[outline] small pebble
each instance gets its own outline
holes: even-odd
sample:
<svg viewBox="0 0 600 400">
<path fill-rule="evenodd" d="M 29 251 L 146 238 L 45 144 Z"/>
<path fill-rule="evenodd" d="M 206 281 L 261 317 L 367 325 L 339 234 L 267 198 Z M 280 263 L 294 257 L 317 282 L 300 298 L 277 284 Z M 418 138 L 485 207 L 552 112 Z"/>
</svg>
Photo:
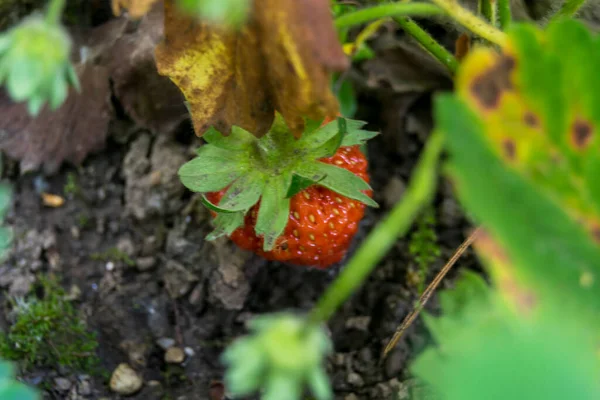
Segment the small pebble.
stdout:
<svg viewBox="0 0 600 400">
<path fill-rule="evenodd" d="M 80 395 L 84 396 L 88 396 L 92 394 L 92 390 L 90 382 L 88 379 L 81 381 L 77 386 L 77 391 Z"/>
<path fill-rule="evenodd" d="M 364 386 L 364 381 L 362 377 L 358 374 L 355 372 L 350 372 L 347 376 L 347 382 L 351 384 L 352 386 L 356 387 L 360 387 Z"/>
<path fill-rule="evenodd" d="M 59 377 L 58 377 L 54 379 L 54 383 L 57 390 L 60 391 L 64 392 L 68 391 L 71 387 L 72 385 L 71 381 L 65 378 Z"/>
<path fill-rule="evenodd" d="M 170 364 L 178 364 L 182 363 L 185 359 L 185 353 L 181 348 L 177 347 L 170 347 L 165 353 L 165 358 L 164 356 L 165 362 L 166 362 Z"/>
<path fill-rule="evenodd" d="M 139 391 L 143 384 L 142 378 L 128 364 L 122 363 L 114 370 L 110 380 L 110 389 L 114 392 L 123 395 L 131 395 Z"/>
<path fill-rule="evenodd" d="M 184 350 L 185 354 L 189 357 L 193 357 L 195 355 L 195 351 L 190 347 L 185 347 Z"/>
<path fill-rule="evenodd" d="M 156 341 L 157 345 L 161 347 L 162 349 L 166 351 L 167 350 L 175 345 L 175 340 L 171 338 L 166 337 L 162 337 L 164 338 L 161 338 Z"/>
<path fill-rule="evenodd" d="M 140 257 L 136 259 L 136 266 L 138 270 L 143 271 L 149 270 L 156 266 L 157 262 L 157 261 L 156 257 L 149 256 L 147 257 Z"/>
</svg>

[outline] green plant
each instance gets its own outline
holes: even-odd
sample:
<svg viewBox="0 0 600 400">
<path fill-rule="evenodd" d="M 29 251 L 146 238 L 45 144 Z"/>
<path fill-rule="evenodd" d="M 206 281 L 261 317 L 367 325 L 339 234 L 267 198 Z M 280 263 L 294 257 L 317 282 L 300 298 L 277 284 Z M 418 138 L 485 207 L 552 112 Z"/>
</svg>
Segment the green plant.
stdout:
<svg viewBox="0 0 600 400">
<path fill-rule="evenodd" d="M 600 167 L 597 128 L 600 124 L 600 82 L 598 78 L 600 39 L 592 36 L 581 22 L 557 20 L 543 31 L 531 25 L 514 25 L 509 30 L 509 38 L 501 53 L 488 49 L 475 50 L 465 62 L 458 76 L 456 94 L 439 96 L 436 103 L 436 122 L 446 135 L 450 156 L 449 169 L 461 201 L 487 233 L 477 242 L 478 251 L 489 271 L 493 284 L 490 288 L 471 279 L 469 294 L 447 294 L 442 299 L 442 317 L 426 319 L 437 343 L 418 358 L 412 370 L 447 399 L 503 398 L 592 399 L 600 397 L 600 384 L 597 379 L 600 365 L 597 355 L 600 309 L 600 290 L 598 286 L 600 251 L 599 241 L 600 201 L 597 177 Z"/>
<path fill-rule="evenodd" d="M 77 181 L 76 173 L 70 172 L 67 175 L 67 180 L 63 188 L 63 193 L 66 195 L 78 195 L 81 193 L 81 189 Z"/>
<path fill-rule="evenodd" d="M 43 293 L 40 298 L 33 296 L 27 299 L 13 299 L 12 303 L 13 307 L 14 320 L 8 331 L 0 334 L 0 356 L 6 359 L 20 361 L 22 368 L 27 369 L 34 366 L 43 366 L 54 367 L 61 366 L 90 372 L 96 368 L 98 361 L 95 351 L 97 346 L 97 342 L 93 333 L 88 332 L 87 328 L 70 301 L 65 299 L 66 294 L 55 279 L 43 277 L 40 281 L 40 288 Z"/>
<path fill-rule="evenodd" d="M 47 101 L 53 111 L 65 101 L 70 85 L 79 89 L 79 85 L 77 75 L 69 61 L 71 46 L 71 40 L 68 34 L 60 22 L 65 0 L 52 0 L 45 15 L 33 15 L 24 20 L 18 25 L 0 36 L 0 84 L 5 82 L 8 94 L 14 101 L 19 102 L 27 101 L 28 112 L 32 115 L 37 115 Z"/>
<path fill-rule="evenodd" d="M 0 398 L 8 400 L 35 400 L 39 399 L 38 393 L 32 389 L 16 381 L 14 378 L 15 371 L 13 365 L 0 359 Z M 3 222 L 10 205 L 12 197 L 12 188 L 7 182 L 0 182 L 0 222 Z M 0 229 L 0 260 L 3 261 L 5 260 L 12 244 L 13 234 L 9 228 L 2 226 Z M 5 357 L 1 351 L 0 356 Z M 0 176 L 2 171 L 0 167 Z"/>
<path fill-rule="evenodd" d="M 416 229 L 411 236 L 409 244 L 409 253 L 413 256 L 418 268 L 419 278 L 418 287 L 418 291 L 422 293 L 424 283 L 431 264 L 440 257 L 441 251 L 437 243 L 437 236 L 435 230 L 435 211 L 432 207 L 428 207 L 420 216 L 416 223 Z"/>
<path fill-rule="evenodd" d="M 346 252 L 364 214 L 364 205 L 377 206 L 370 196 L 366 159 L 357 147 L 377 133 L 361 130 L 365 122 L 342 119 L 325 123 L 311 121 L 301 139 L 295 139 L 279 114 L 270 131 L 260 139 L 238 127 L 234 127 L 231 135 L 226 137 L 212 129 L 202 137 L 208 142 L 198 150 L 198 156 L 181 167 L 178 173 L 184 185 L 194 191 L 206 194 L 203 198 L 205 205 L 215 213 L 215 230 L 208 238 L 213 239 L 227 234 L 241 247 L 255 252 L 266 258 L 303 265 L 327 267 L 340 260 Z"/>
</svg>

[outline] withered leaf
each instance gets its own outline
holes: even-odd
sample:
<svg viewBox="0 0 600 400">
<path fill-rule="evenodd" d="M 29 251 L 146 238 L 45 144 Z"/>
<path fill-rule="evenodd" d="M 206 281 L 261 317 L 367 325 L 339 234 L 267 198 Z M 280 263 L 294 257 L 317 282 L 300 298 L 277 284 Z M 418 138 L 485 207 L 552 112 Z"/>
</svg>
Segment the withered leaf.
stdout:
<svg viewBox="0 0 600 400">
<path fill-rule="evenodd" d="M 184 102 L 184 98 L 177 86 L 166 77 L 159 74 L 154 61 L 154 48 L 163 37 L 163 8 L 160 4 L 156 6 L 131 28 L 124 32 L 102 56 L 100 62 L 108 67 L 112 83 L 113 93 L 123 108 L 125 112 L 137 125 L 158 133 L 169 133 L 185 119 L 189 117 Z"/>
<path fill-rule="evenodd" d="M 126 9 L 128 13 L 132 18 L 139 18 L 143 16 L 151 10 L 152 6 L 159 0 L 112 0 L 112 5 L 113 13 L 118 16 Z"/>
<path fill-rule="evenodd" d="M 34 170 L 42 166 L 47 174 L 54 173 L 65 160 L 78 165 L 89 152 L 99 150 L 103 147 L 107 135 L 110 116 L 110 94 L 109 77 L 106 68 L 90 64 L 79 64 L 76 68 L 81 85 L 81 92 L 71 91 L 65 103 L 56 111 L 52 111 L 45 107 L 37 118 L 31 118 L 24 105 L 13 103 L 4 91 L 0 92 L 0 113 L 3 117 L 0 123 L 0 147 L 9 157 L 19 159 L 21 164 L 21 172 Z"/>
<path fill-rule="evenodd" d="M 247 26 L 239 33 L 220 31 L 216 28 L 196 21 L 178 12 L 172 1 L 166 1 L 165 6 L 165 39 L 156 49 L 156 64 L 160 73 L 168 76 L 182 91 L 188 104 L 195 130 L 199 135 L 211 126 L 228 133 L 233 124 L 238 125 L 252 132 L 266 132 L 273 118 L 273 110 L 266 98 L 266 82 L 263 78 L 264 69 L 255 38 Z"/>
<path fill-rule="evenodd" d="M 281 113 L 293 132 L 299 137 L 304 127 L 304 117 L 318 119 L 337 114 L 338 104 L 329 87 L 329 72 L 345 70 L 349 63 L 337 39 L 327 0 L 255 0 L 250 21 L 238 32 L 221 30 L 217 27 L 197 22 L 175 11 L 173 0 L 166 0 L 165 5 L 165 40 L 156 48 L 156 60 L 159 72 L 170 77 L 179 87 L 186 97 L 197 134 L 201 136 L 208 127 L 213 126 L 224 132 L 229 132 L 232 125 L 237 125 L 259 136 L 265 133 L 272 122 L 275 109 Z"/>
</svg>

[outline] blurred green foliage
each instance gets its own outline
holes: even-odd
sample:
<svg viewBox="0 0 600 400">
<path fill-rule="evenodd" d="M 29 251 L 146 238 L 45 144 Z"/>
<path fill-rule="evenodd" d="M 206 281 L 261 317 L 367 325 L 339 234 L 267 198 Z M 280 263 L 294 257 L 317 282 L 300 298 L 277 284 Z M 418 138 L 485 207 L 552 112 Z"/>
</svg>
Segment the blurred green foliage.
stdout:
<svg viewBox="0 0 600 400">
<path fill-rule="evenodd" d="M 572 20 L 552 23 L 544 31 L 532 25 L 518 24 L 509 29 L 509 41 L 501 54 L 490 48 L 474 50 L 462 65 L 457 78 L 456 94 L 439 96 L 435 106 L 436 127 L 446 134 L 450 157 L 448 168 L 461 202 L 484 231 L 475 244 L 492 280 L 491 288 L 473 274 L 458 284 L 455 291 L 441 295 L 442 315 L 425 319 L 437 344 L 426 350 L 413 364 L 413 372 L 448 400 L 491 399 L 600 399 L 598 343 L 600 314 L 600 184 L 597 178 L 600 168 L 599 136 L 600 116 L 600 38 L 592 36 L 583 24 Z"/>
</svg>

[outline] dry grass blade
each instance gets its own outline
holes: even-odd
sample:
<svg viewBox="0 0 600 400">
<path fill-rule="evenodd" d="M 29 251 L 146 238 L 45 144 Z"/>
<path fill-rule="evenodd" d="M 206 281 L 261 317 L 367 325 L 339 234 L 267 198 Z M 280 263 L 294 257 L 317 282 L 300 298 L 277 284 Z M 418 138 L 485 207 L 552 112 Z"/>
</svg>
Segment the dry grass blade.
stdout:
<svg viewBox="0 0 600 400">
<path fill-rule="evenodd" d="M 407 315 L 390 340 L 384 349 L 382 358 L 385 358 L 390 351 L 394 348 L 408 327 L 412 324 L 437 288 L 440 283 L 456 262 L 475 240 L 480 232 L 480 228 L 477 228 L 457 249 L 451 258 L 444 266 L 434 279 L 428 286 L 419 299 L 417 304 L 411 313 Z"/>
</svg>

